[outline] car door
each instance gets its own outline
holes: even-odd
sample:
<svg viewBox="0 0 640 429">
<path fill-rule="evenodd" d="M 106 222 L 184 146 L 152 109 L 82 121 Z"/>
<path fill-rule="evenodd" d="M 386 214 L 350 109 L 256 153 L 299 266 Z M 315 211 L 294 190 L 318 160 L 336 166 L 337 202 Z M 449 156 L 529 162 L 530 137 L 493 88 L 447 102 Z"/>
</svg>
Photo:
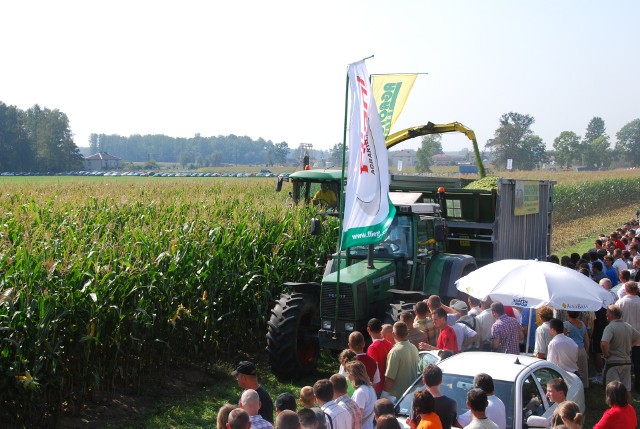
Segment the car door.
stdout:
<svg viewBox="0 0 640 429">
<path fill-rule="evenodd" d="M 550 419 L 557 406 L 557 404 L 550 402 L 545 393 L 547 384 L 549 381 L 558 378 L 564 379 L 560 373 L 554 369 L 549 367 L 541 367 L 534 370 L 533 373 L 535 380 L 538 384 L 539 389 L 542 394 L 542 398 L 544 406 L 544 411 L 541 415 L 546 418 Z"/>
<path fill-rule="evenodd" d="M 546 416 L 549 410 L 549 403 L 535 373 L 530 372 L 522 382 L 517 403 L 517 407 L 519 407 L 519 413 L 514 414 L 514 420 L 517 419 L 521 422 L 519 426 L 516 422 L 515 427 L 528 428 L 527 419 L 532 416 Z M 541 374 L 540 375 L 545 376 L 548 374 Z"/>
</svg>

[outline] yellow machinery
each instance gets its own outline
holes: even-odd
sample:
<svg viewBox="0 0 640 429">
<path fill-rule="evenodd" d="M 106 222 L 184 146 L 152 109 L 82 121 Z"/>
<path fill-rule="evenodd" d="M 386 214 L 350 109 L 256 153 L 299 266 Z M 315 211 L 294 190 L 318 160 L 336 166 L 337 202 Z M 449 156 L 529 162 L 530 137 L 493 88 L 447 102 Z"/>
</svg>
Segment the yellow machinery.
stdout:
<svg viewBox="0 0 640 429">
<path fill-rule="evenodd" d="M 429 121 L 426 125 L 408 128 L 389 135 L 386 139 L 386 147 L 388 149 L 402 142 L 415 137 L 432 134 L 438 134 L 450 132 L 460 132 L 466 135 L 472 141 L 476 163 L 478 167 L 478 171 L 481 178 L 485 177 L 486 173 L 483 165 L 474 131 L 457 122 L 445 124 L 434 124 Z"/>
</svg>

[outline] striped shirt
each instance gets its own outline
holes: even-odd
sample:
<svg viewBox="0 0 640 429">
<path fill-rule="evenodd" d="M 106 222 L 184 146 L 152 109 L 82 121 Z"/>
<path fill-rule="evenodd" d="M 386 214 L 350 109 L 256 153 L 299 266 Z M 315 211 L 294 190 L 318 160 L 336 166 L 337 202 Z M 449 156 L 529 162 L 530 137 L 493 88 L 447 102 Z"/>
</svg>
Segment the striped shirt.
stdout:
<svg viewBox="0 0 640 429">
<path fill-rule="evenodd" d="M 251 429 L 273 429 L 273 425 L 263 418 L 261 415 L 257 414 L 258 415 L 250 416 Z"/>
<path fill-rule="evenodd" d="M 342 407 L 332 400 L 328 402 L 321 406 L 321 409 L 325 412 L 326 420 L 326 425 L 327 429 L 352 429 L 352 418 L 350 413 L 346 409 Z"/>
<path fill-rule="evenodd" d="M 339 405 L 348 411 L 352 418 L 352 429 L 361 429 L 362 425 L 362 410 L 354 400 L 346 394 L 345 394 L 333 400 Z"/>
</svg>

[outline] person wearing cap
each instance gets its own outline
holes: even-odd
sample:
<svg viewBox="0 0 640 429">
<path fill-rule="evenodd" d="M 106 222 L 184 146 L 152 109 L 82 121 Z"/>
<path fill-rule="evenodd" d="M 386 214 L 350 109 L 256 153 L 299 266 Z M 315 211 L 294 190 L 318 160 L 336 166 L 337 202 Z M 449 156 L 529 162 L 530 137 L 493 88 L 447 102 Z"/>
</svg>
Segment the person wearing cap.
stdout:
<svg viewBox="0 0 640 429">
<path fill-rule="evenodd" d="M 455 332 L 458 346 L 458 351 L 463 351 L 469 349 L 475 341 L 478 333 L 470 325 L 475 323 L 474 317 L 467 317 L 468 307 L 464 301 L 460 300 L 453 304 L 451 308 L 455 310 L 461 316 L 452 327 Z"/>
<path fill-rule="evenodd" d="M 241 361 L 236 369 L 230 374 L 237 378 L 238 385 L 242 388 L 255 390 L 258 394 L 260 401 L 260 407 L 258 413 L 267 421 L 272 424 L 274 420 L 273 415 L 273 401 L 268 393 L 258 382 L 256 368 L 252 362 L 248 361 Z"/>
<path fill-rule="evenodd" d="M 296 412 L 297 410 L 297 406 L 295 397 L 289 392 L 284 392 L 277 396 L 275 403 L 275 410 L 276 414 L 278 414 L 285 410 L 290 410 Z"/>
</svg>

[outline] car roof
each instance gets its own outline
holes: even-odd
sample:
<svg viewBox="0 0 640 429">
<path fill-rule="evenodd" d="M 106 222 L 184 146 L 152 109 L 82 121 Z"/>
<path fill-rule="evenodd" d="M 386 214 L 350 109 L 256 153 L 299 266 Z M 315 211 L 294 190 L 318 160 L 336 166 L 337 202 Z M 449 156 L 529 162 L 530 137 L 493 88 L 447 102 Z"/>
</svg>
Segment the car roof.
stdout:
<svg viewBox="0 0 640 429">
<path fill-rule="evenodd" d="M 479 373 L 487 373 L 495 380 L 511 381 L 516 380 L 517 375 L 529 367 L 543 361 L 539 359 L 531 356 L 498 353 L 492 352 L 469 351 L 452 356 L 438 363 L 438 366 L 442 369 L 443 373 L 451 374 L 464 375 L 473 377 Z"/>
</svg>

